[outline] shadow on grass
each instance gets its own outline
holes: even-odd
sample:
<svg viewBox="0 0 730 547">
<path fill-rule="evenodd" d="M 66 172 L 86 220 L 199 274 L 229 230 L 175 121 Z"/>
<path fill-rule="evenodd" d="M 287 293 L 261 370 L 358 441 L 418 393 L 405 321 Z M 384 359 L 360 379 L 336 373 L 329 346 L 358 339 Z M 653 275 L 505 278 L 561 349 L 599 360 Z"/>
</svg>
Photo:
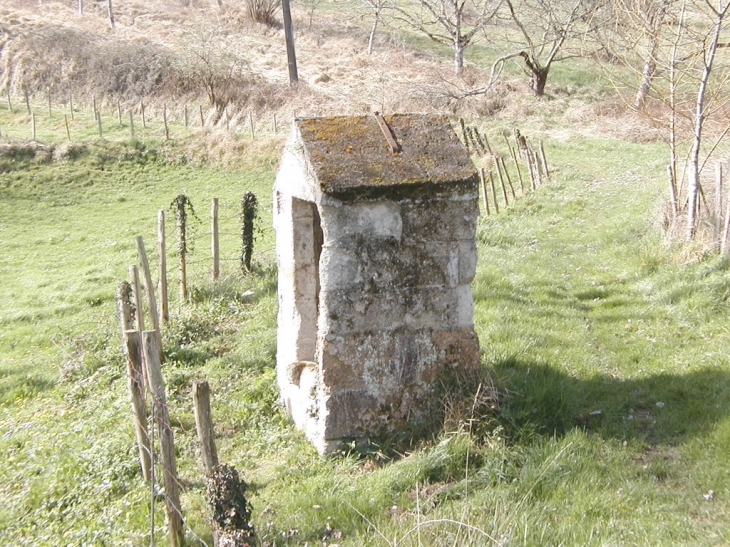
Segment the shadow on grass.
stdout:
<svg viewBox="0 0 730 547">
<path fill-rule="evenodd" d="M 574 427 L 581 427 L 605 437 L 627 440 L 636 439 L 655 444 L 662 443 L 677 445 L 690 438 L 702 435 L 730 413 L 730 371 L 709 367 L 682 374 L 659 373 L 636 379 L 621 379 L 604 375 L 596 375 L 590 378 L 578 378 L 562 372 L 547 364 L 508 359 L 492 365 L 499 391 L 503 393 L 500 414 L 513 441 L 527 440 L 526 436 L 562 435 Z"/>
</svg>

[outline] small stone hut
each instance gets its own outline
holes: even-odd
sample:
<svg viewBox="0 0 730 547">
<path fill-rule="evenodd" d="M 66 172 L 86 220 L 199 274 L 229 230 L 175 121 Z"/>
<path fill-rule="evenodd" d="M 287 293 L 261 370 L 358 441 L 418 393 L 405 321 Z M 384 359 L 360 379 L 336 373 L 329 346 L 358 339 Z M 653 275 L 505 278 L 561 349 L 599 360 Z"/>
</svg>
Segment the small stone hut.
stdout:
<svg viewBox="0 0 730 547">
<path fill-rule="evenodd" d="M 370 436 L 391 433 L 405 427 L 434 427 L 442 402 L 434 399 L 434 389 L 442 377 L 457 368 L 477 367 L 480 347 L 473 325 L 473 302 L 470 284 L 475 274 L 477 255 L 475 237 L 478 208 L 478 173 L 446 117 L 435 115 L 376 116 L 305 118 L 294 121 L 275 182 L 274 199 L 278 268 L 277 380 L 288 413 L 322 454 L 337 450 L 345 442 L 366 442 Z"/>
</svg>

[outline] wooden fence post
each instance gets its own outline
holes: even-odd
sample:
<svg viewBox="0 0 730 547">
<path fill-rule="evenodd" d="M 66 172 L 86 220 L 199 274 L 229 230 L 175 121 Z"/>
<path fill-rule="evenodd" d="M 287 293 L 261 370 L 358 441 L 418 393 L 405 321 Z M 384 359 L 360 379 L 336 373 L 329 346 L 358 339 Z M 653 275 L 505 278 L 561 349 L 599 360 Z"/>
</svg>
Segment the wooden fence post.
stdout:
<svg viewBox="0 0 730 547">
<path fill-rule="evenodd" d="M 524 180 L 522 175 L 521 170 L 515 149 L 508 142 L 509 150 L 516 168 L 517 173 L 520 184 L 522 196 L 525 192 Z"/>
<path fill-rule="evenodd" d="M 539 147 L 540 151 L 541 161 L 544 173 L 546 178 L 550 178 L 550 175 L 547 162 L 543 144 L 543 143 L 542 139 L 539 143 Z"/>
<path fill-rule="evenodd" d="M 148 259 L 142 236 L 136 236 L 136 246 L 145 281 L 145 285 L 148 298 L 148 309 L 152 324 L 152 328 L 157 332 L 157 346 L 160 352 L 159 357 L 160 362 L 162 362 L 162 341 L 158 309 Z"/>
<path fill-rule="evenodd" d="M 273 126 L 274 134 L 277 134 L 278 131 L 276 114 L 275 112 L 273 115 Z"/>
<path fill-rule="evenodd" d="M 32 110 L 30 104 L 29 94 L 27 89 L 24 89 L 24 94 L 27 111 L 28 115 L 32 115 Z"/>
<path fill-rule="evenodd" d="M 100 138 L 104 137 L 103 136 L 102 125 L 102 121 L 101 116 L 99 111 L 97 114 L 98 133 Z"/>
<path fill-rule="evenodd" d="M 470 147 L 469 140 L 465 123 L 462 117 L 461 119 L 460 117 L 459 121 L 462 132 L 462 137 L 468 154 L 470 154 Z"/>
<path fill-rule="evenodd" d="M 201 128 L 204 127 L 204 118 L 203 109 L 202 105 L 199 105 L 199 112 L 200 116 Z"/>
<path fill-rule="evenodd" d="M 167 108 L 165 104 L 163 107 L 163 118 L 165 133 L 165 139 L 169 141 L 169 130 L 167 116 Z"/>
<path fill-rule="evenodd" d="M 715 213 L 714 232 L 716 244 L 718 249 L 721 247 L 721 233 L 723 225 L 722 220 L 722 215 L 723 205 L 722 201 L 723 191 L 723 167 L 722 162 L 716 162 L 716 184 L 715 207 Z"/>
<path fill-rule="evenodd" d="M 133 290 L 131 285 L 127 280 L 119 283 L 117 290 L 117 310 L 123 338 L 127 330 L 134 330 L 135 325 L 132 318 L 130 298 Z"/>
<path fill-rule="evenodd" d="M 214 281 L 218 279 L 220 274 L 219 239 L 218 220 L 218 198 L 212 198 L 211 207 L 211 257 L 212 259 L 211 274 Z"/>
<path fill-rule="evenodd" d="M 130 135 L 133 140 L 135 136 L 134 123 L 133 113 L 131 109 L 129 112 L 129 117 Z"/>
<path fill-rule="evenodd" d="M 189 123 L 188 112 L 188 107 L 186 103 L 184 106 L 184 122 L 185 128 L 188 128 Z"/>
<path fill-rule="evenodd" d="M 500 162 L 499 162 L 498 158 L 495 158 L 495 166 L 497 173 L 498 179 L 499 179 L 503 195 L 505 202 L 505 207 L 509 206 L 508 195 L 507 196 L 506 186 L 500 166 Z"/>
<path fill-rule="evenodd" d="M 65 113 L 64 115 L 65 127 L 66 128 L 67 138 L 70 143 L 71 141 L 70 128 L 69 126 L 68 117 Z"/>
<path fill-rule="evenodd" d="M 143 102 L 141 100 L 140 105 L 141 113 L 143 128 L 147 129 L 146 128 L 146 122 L 145 107 Z"/>
<path fill-rule="evenodd" d="M 516 200 L 516 195 L 512 181 L 504 160 L 505 159 L 498 156 L 497 161 L 501 163 L 501 166 L 513 197 L 513 200 Z"/>
<path fill-rule="evenodd" d="M 72 91 L 69 91 L 69 108 L 71 115 L 71 119 L 74 120 L 74 115 L 73 98 Z"/>
<path fill-rule="evenodd" d="M 485 173 L 484 168 L 479 169 L 480 181 L 480 185 L 481 195 L 485 210 L 486 215 L 490 217 L 490 209 L 488 200 L 487 185 L 486 187 Z"/>
<path fill-rule="evenodd" d="M 140 333 L 134 330 L 126 330 L 124 336 L 125 354 L 126 358 L 128 386 L 134 420 L 135 435 L 138 447 L 141 467 L 143 476 L 146 481 L 150 481 L 152 476 L 152 469 L 150 442 L 147 426 L 147 409 L 144 395 L 145 389 L 143 372 L 143 354 Z"/>
<path fill-rule="evenodd" d="M 730 197 L 726 200 L 727 202 L 724 221 L 724 226 L 721 243 L 720 251 L 722 256 L 727 256 L 729 251 L 728 246 L 728 239 L 730 235 Z"/>
<path fill-rule="evenodd" d="M 159 358 L 160 350 L 157 346 L 157 331 L 144 331 L 143 336 L 144 358 L 148 372 L 147 376 L 149 388 L 152 394 L 155 420 L 157 424 L 160 443 L 163 473 L 163 482 L 171 545 L 175 547 L 181 547 L 184 542 L 184 534 L 177 473 L 173 432 L 171 427 L 166 399 L 165 388 Z"/>
<path fill-rule="evenodd" d="M 493 202 L 495 209 L 495 213 L 499 215 L 499 206 L 497 201 L 497 197 L 495 184 L 493 175 L 491 169 L 489 172 L 489 179 L 492 192 Z"/>
<path fill-rule="evenodd" d="M 206 474 L 210 475 L 214 467 L 219 464 L 217 452 L 214 437 L 214 430 L 210 405 L 210 389 L 207 381 L 194 381 L 192 388 L 195 420 L 198 436 L 201 446 L 201 453 L 204 465 L 206 469 Z"/>
<path fill-rule="evenodd" d="M 36 129 L 36 123 L 35 114 L 31 112 L 31 126 L 32 140 L 35 141 L 37 140 Z"/>
<path fill-rule="evenodd" d="M 159 290 L 161 319 L 165 324 L 169 319 L 169 305 L 167 281 L 166 251 L 165 228 L 165 214 L 164 210 L 158 210 L 158 229 L 157 233 L 158 253 L 158 264 Z"/>
<path fill-rule="evenodd" d="M 95 121 L 97 120 L 98 116 L 97 103 L 96 98 L 96 94 L 92 95 L 92 100 L 93 116 Z"/>
<path fill-rule="evenodd" d="M 141 288 L 140 290 L 139 273 L 138 268 L 135 264 L 129 267 L 130 280 L 135 308 L 135 328 L 140 332 L 144 332 L 144 317 L 142 305 Z"/>
</svg>

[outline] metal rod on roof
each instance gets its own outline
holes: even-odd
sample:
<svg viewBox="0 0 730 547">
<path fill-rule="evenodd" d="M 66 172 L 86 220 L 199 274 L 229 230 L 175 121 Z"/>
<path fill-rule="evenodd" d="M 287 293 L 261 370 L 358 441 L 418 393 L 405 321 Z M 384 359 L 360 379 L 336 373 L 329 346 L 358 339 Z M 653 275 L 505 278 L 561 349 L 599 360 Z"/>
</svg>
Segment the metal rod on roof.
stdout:
<svg viewBox="0 0 730 547">
<path fill-rule="evenodd" d="M 393 153 L 397 153 L 401 151 L 401 146 L 398 144 L 393 135 L 390 128 L 385 121 L 382 115 L 378 112 L 374 112 L 374 116 L 377 122 Z"/>
</svg>

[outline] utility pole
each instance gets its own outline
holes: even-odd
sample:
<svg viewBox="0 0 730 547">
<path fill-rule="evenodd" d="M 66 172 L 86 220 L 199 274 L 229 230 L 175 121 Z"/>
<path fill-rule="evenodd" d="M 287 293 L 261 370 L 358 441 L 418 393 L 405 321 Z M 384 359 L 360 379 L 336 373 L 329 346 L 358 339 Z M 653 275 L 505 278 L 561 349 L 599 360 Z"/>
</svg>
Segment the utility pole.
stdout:
<svg viewBox="0 0 730 547">
<path fill-rule="evenodd" d="M 282 0 L 282 8 L 284 24 L 286 46 L 287 52 L 289 79 L 292 86 L 298 84 L 298 76 L 295 51 L 290 4 L 289 0 Z"/>
</svg>

